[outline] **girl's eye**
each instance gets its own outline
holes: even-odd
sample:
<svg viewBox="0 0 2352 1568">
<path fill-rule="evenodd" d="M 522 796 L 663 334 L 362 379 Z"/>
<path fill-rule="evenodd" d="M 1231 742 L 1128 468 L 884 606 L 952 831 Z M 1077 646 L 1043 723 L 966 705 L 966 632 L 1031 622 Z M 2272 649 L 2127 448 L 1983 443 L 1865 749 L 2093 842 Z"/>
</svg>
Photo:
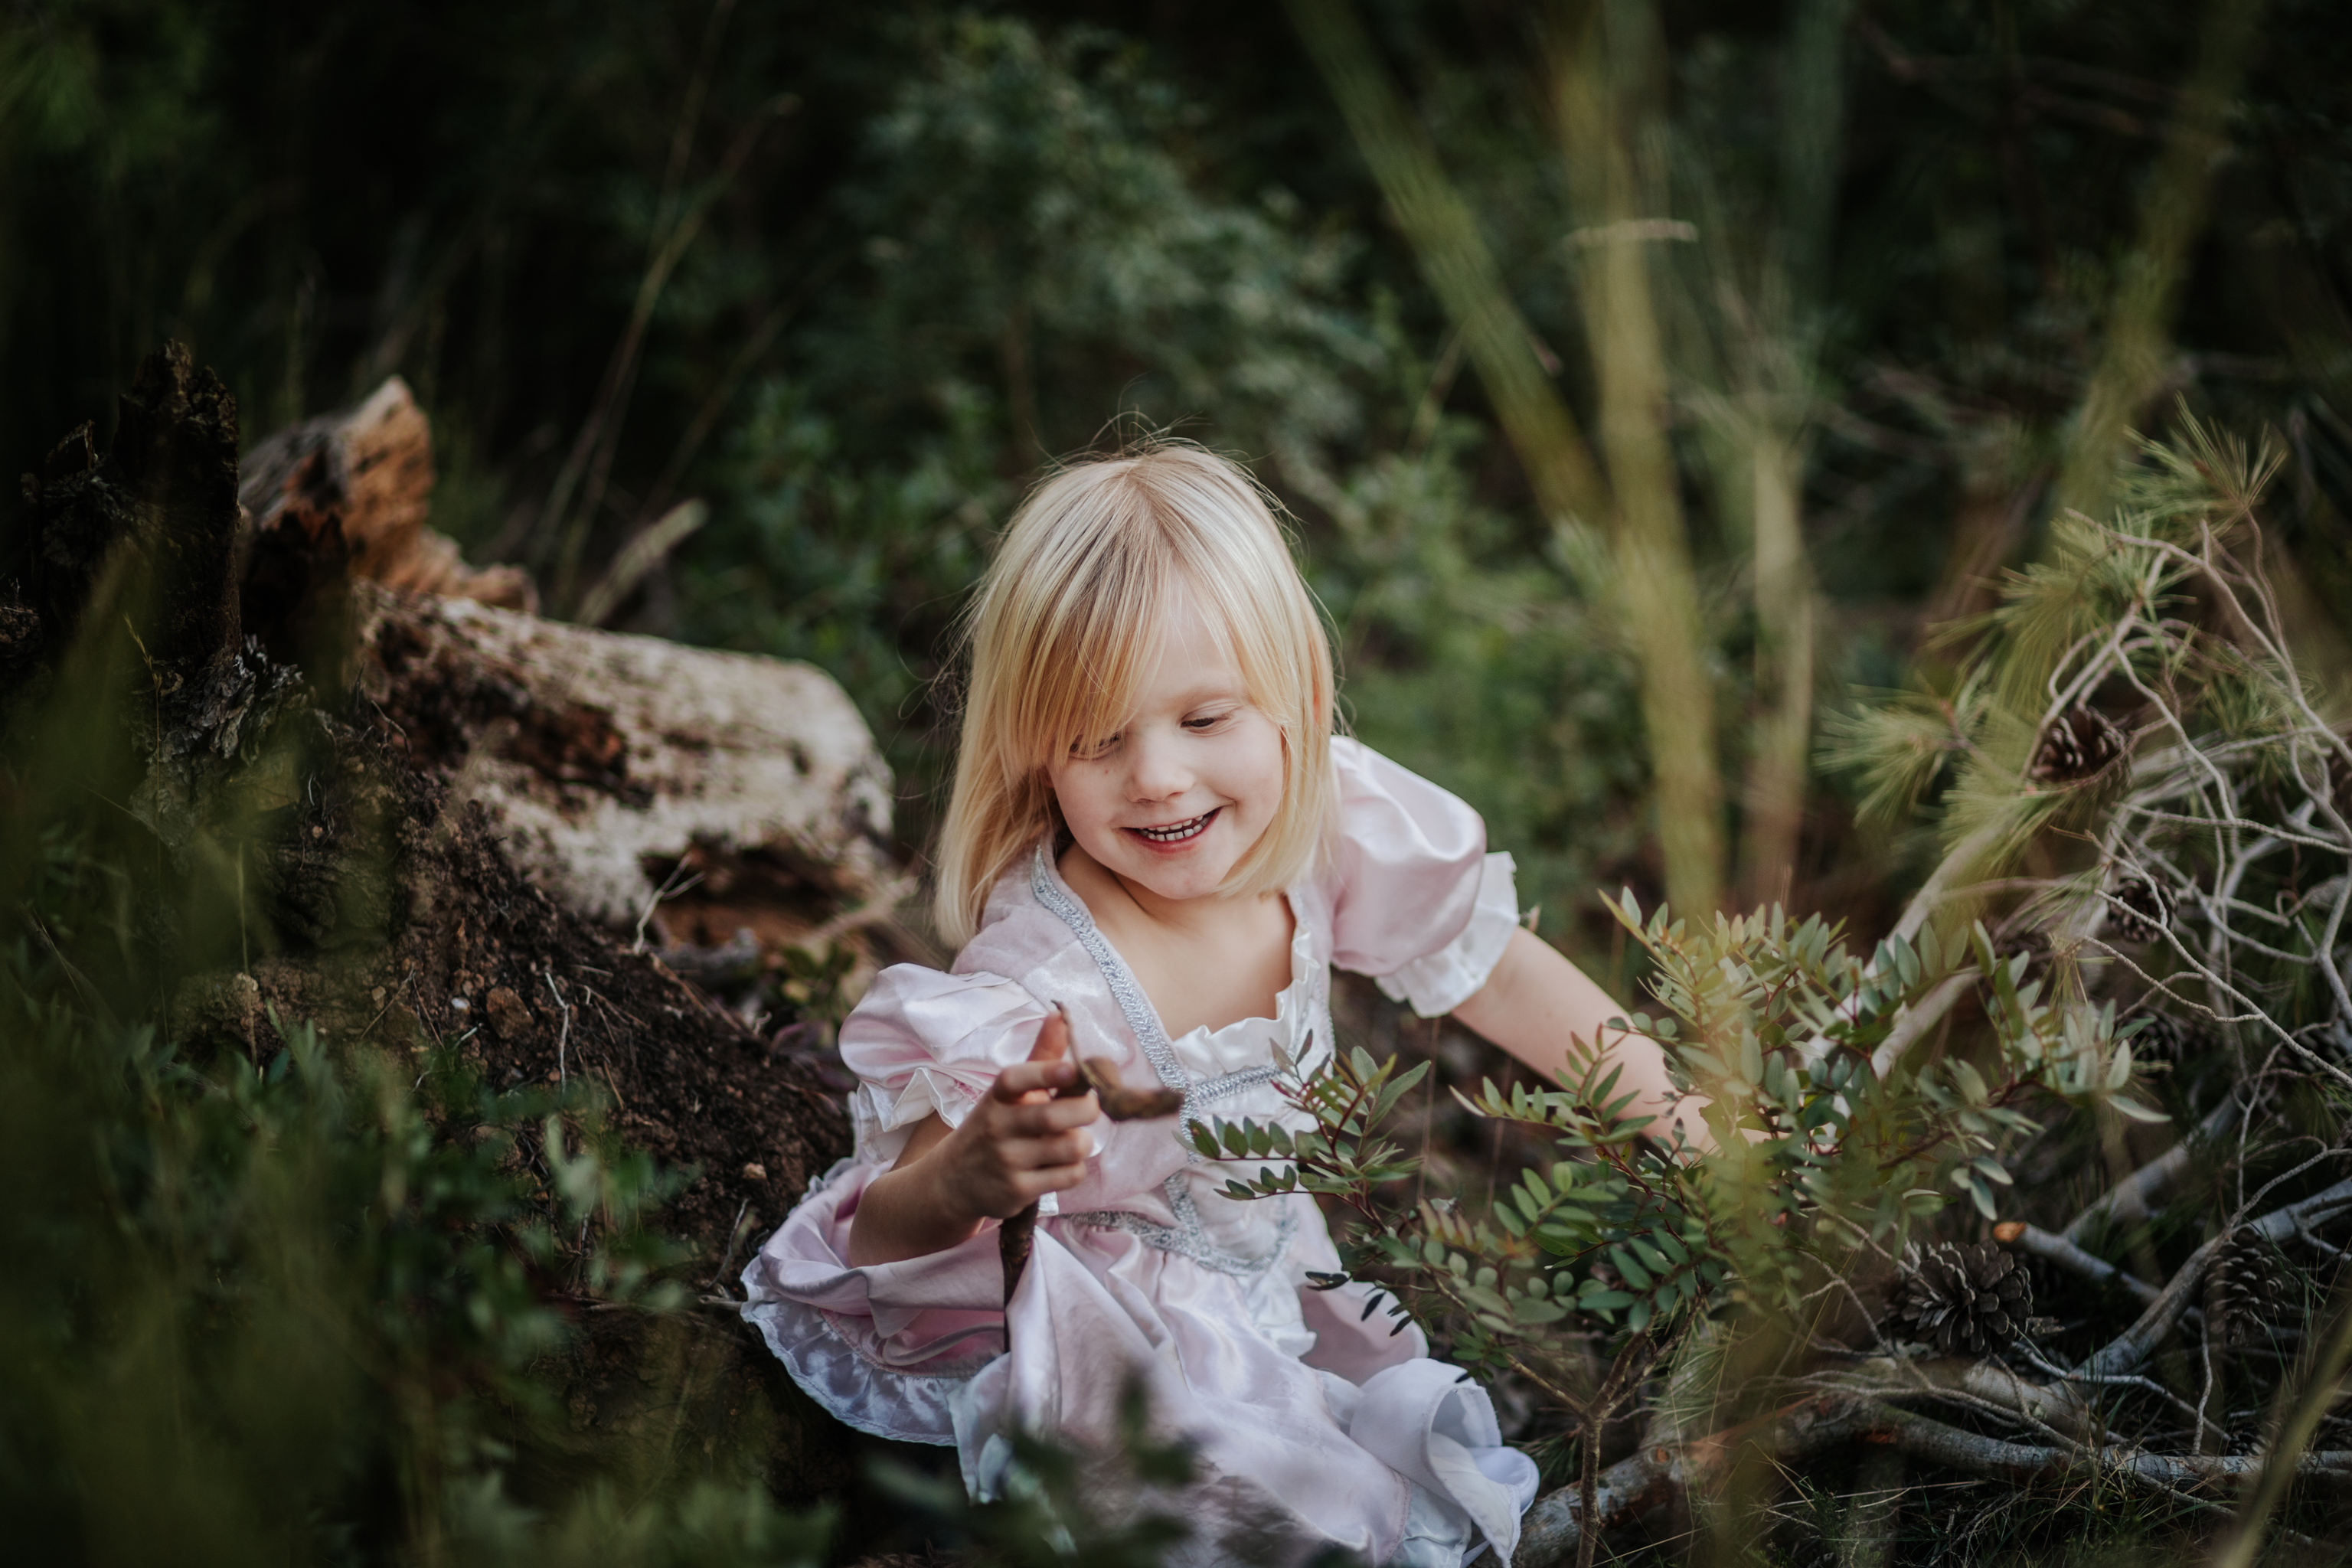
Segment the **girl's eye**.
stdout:
<svg viewBox="0 0 2352 1568">
<path fill-rule="evenodd" d="M 1182 722 L 1186 730 L 1195 732 L 1205 733 L 1216 729 L 1233 716 L 1231 710 L 1192 716 Z"/>
<path fill-rule="evenodd" d="M 1091 741 L 1081 741 L 1073 744 L 1070 750 L 1072 760 L 1085 761 L 1097 760 L 1109 753 L 1118 744 L 1118 736 L 1112 736 Z"/>
</svg>

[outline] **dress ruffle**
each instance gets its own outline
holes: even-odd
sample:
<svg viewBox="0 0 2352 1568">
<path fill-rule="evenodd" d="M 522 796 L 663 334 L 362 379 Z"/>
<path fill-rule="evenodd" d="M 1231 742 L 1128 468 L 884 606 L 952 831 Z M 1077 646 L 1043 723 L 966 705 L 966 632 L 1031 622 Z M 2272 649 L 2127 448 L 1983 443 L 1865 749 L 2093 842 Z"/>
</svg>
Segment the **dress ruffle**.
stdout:
<svg viewBox="0 0 2352 1568">
<path fill-rule="evenodd" d="M 861 1080 L 850 1098 L 857 1147 L 867 1159 L 895 1160 L 912 1127 L 935 1112 L 951 1127 L 960 1124 L 1004 1067 L 1024 1058 L 1047 1009 L 1016 982 L 988 973 L 944 973 L 911 963 L 884 969 L 839 1031 L 843 1060 Z"/>
<path fill-rule="evenodd" d="M 848 1225 L 865 1188 L 887 1166 L 846 1161 L 837 1163 L 748 1264 L 741 1278 L 747 1299 L 743 1310 L 801 1387 L 830 1413 L 856 1429 L 899 1441 L 952 1446 L 955 1438 L 948 1395 L 1004 1350 L 1000 1265 L 992 1226 L 959 1247 L 899 1263 L 855 1268 L 846 1260 Z"/>
</svg>

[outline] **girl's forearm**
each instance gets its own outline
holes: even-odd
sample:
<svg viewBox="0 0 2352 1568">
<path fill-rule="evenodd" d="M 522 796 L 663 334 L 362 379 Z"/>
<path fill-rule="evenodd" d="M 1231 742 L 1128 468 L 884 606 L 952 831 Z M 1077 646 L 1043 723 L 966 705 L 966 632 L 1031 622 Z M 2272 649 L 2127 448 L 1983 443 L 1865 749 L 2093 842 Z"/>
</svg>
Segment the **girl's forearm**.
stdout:
<svg viewBox="0 0 2352 1568">
<path fill-rule="evenodd" d="M 1676 1096 L 1661 1046 L 1644 1037 L 1605 1027 L 1609 1019 L 1625 1016 L 1626 1010 L 1566 957 L 1529 931 L 1518 930 L 1482 990 L 1454 1010 L 1456 1018 L 1550 1080 L 1569 1066 L 1570 1042 L 1600 1040 L 1607 1056 L 1621 1070 L 1620 1089 L 1638 1094 L 1633 1114 L 1675 1118 L 1696 1142 L 1706 1137 L 1694 1100 L 1685 1100 L 1677 1112 Z"/>
<path fill-rule="evenodd" d="M 895 1168 L 868 1183 L 852 1219 L 847 1260 L 854 1267 L 867 1267 L 925 1256 L 962 1244 L 979 1231 L 982 1220 L 940 1182 L 942 1162 L 926 1157 L 946 1135 L 945 1126 L 935 1116 L 918 1127 Z"/>
</svg>

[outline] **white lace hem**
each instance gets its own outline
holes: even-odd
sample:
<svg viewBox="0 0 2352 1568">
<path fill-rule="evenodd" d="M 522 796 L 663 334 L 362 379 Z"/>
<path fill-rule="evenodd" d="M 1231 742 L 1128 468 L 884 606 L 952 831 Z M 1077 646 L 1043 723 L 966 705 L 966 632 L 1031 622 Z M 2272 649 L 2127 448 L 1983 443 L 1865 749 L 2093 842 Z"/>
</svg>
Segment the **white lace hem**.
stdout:
<svg viewBox="0 0 2352 1568">
<path fill-rule="evenodd" d="M 878 1366 L 864 1356 L 829 1322 L 824 1310 L 787 1300 L 755 1297 L 740 1308 L 742 1318 L 757 1326 L 772 1352 L 782 1361 L 793 1382 L 833 1417 L 856 1429 L 890 1440 L 953 1447 L 957 1439 L 950 1403 L 952 1393 L 970 1380 L 979 1365 L 946 1373 L 908 1373 Z M 744 1283 L 747 1290 L 762 1289 L 747 1268 Z"/>
<path fill-rule="evenodd" d="M 1518 924 L 1514 861 L 1507 852 L 1493 852 L 1484 858 L 1475 907 L 1466 927 L 1443 949 L 1409 962 L 1389 974 L 1375 977 L 1379 989 L 1392 1000 L 1409 1003 L 1420 1016 L 1432 1017 L 1450 1013 L 1484 987 Z"/>
</svg>

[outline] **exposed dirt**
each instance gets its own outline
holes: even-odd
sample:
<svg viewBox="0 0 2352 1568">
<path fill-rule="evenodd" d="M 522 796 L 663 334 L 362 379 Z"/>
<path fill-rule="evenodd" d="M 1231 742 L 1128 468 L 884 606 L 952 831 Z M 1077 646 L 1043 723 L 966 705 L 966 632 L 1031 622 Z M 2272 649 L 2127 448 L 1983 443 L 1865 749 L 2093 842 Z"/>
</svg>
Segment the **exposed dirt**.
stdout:
<svg viewBox="0 0 2352 1568">
<path fill-rule="evenodd" d="M 843 1110 L 806 1057 L 807 1032 L 787 1017 L 771 1035 L 757 1035 L 649 954 L 560 907 L 511 867 L 478 805 L 454 805 L 442 784 L 405 769 L 402 740 L 386 719 L 371 731 L 333 724 L 332 760 L 310 772 L 279 830 L 286 849 L 268 858 L 270 903 L 288 917 L 285 948 L 252 965 L 261 1004 L 318 1023 L 331 1044 L 454 1042 L 493 1086 L 587 1078 L 609 1098 L 614 1128 L 665 1164 L 695 1167 L 699 1175 L 661 1215 L 660 1227 L 710 1250 L 723 1249 L 738 1226 L 771 1226 L 850 1142 Z M 249 1008 L 231 978 L 190 996 L 188 1022 L 241 1035 Z"/>
<path fill-rule="evenodd" d="M 763 954 L 803 942 L 844 909 L 856 891 L 850 878 L 814 858 L 763 846 L 742 852 L 698 843 L 680 858 L 658 858 L 646 864 L 646 876 L 658 886 L 675 886 L 680 890 L 663 900 L 649 921 L 666 945 L 721 949 L 746 931 Z"/>
</svg>

